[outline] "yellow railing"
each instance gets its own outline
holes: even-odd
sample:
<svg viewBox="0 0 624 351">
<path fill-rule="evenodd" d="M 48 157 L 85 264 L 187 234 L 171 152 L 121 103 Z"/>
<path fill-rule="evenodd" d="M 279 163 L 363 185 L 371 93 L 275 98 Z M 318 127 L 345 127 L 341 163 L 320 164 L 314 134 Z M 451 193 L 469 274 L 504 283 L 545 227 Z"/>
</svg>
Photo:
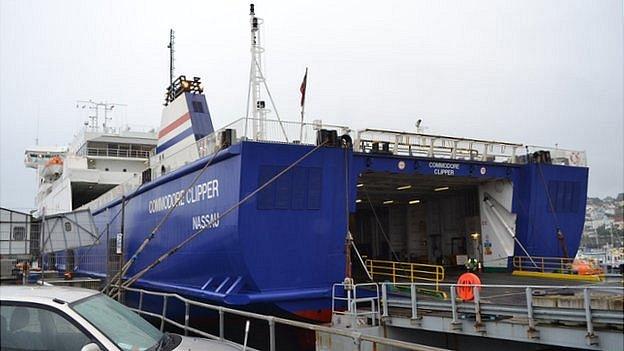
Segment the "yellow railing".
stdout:
<svg viewBox="0 0 624 351">
<path fill-rule="evenodd" d="M 513 267 L 515 271 L 537 272 L 546 273 L 572 274 L 579 275 L 592 275 L 601 274 L 602 271 L 597 263 L 593 260 L 576 260 L 572 258 L 554 257 L 539 257 L 515 256 L 513 259 Z"/>
<path fill-rule="evenodd" d="M 439 291 L 439 284 L 444 280 L 445 274 L 444 267 L 437 265 L 433 265 L 416 263 L 378 260 L 370 260 L 366 260 L 366 265 L 373 280 L 378 281 L 390 281 L 394 283 L 409 282 L 409 283 L 420 282 L 434 283 L 437 291 Z"/>
</svg>

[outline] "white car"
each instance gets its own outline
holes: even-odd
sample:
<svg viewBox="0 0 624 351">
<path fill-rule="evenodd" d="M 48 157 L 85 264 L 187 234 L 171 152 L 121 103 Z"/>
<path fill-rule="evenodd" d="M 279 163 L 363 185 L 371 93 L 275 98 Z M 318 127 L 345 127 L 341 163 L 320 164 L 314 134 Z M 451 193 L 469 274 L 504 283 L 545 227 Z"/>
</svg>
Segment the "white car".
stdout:
<svg viewBox="0 0 624 351">
<path fill-rule="evenodd" d="M 5 351 L 41 350 L 52 351 L 97 351 L 109 350 L 135 351 L 143 350 L 150 351 L 213 350 L 218 351 L 241 350 L 232 345 L 216 341 L 167 333 L 163 333 L 125 306 L 97 291 L 70 287 L 42 286 L 0 286 L 0 350 Z"/>
</svg>

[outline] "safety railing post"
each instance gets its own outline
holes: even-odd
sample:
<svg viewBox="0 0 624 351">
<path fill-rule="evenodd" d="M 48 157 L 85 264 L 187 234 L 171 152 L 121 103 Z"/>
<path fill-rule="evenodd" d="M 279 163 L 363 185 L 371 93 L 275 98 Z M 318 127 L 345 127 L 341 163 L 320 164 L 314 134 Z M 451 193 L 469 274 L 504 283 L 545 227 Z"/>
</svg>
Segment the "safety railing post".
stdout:
<svg viewBox="0 0 624 351">
<path fill-rule="evenodd" d="M 475 318 L 475 328 L 478 332 L 482 332 L 486 331 L 483 328 L 481 311 L 480 304 L 480 291 L 479 286 L 474 286 L 472 287 L 473 291 L 474 300 Z"/>
<path fill-rule="evenodd" d="M 444 279 L 443 277 L 444 273 L 444 268 L 439 266 L 437 267 L 436 268 L 436 282 L 435 280 L 436 287 L 436 291 L 439 291 L 439 285 L 440 281 Z"/>
<path fill-rule="evenodd" d="M 357 322 L 358 315 L 357 308 L 357 288 L 354 284 L 353 287 L 353 316 L 354 323 L 358 323 Z M 354 324 L 355 327 L 356 324 Z"/>
<path fill-rule="evenodd" d="M 184 324 L 185 322 L 184 335 L 187 336 L 188 336 L 188 331 L 190 315 L 190 306 L 188 302 L 186 300 L 185 302 L 185 313 Z"/>
<path fill-rule="evenodd" d="M 532 288 L 530 287 L 526 287 L 526 298 L 527 314 L 529 327 L 527 331 L 527 334 L 530 339 L 535 339 L 539 338 L 538 333 L 535 327 L 536 327 L 534 317 L 533 307 Z"/>
<path fill-rule="evenodd" d="M 224 312 L 222 308 L 220 308 L 218 309 L 219 317 L 219 337 L 222 342 L 224 339 Z"/>
<path fill-rule="evenodd" d="M 144 294 L 143 290 L 140 290 L 139 295 L 139 299 L 138 310 L 141 311 L 142 311 L 143 299 Z"/>
<path fill-rule="evenodd" d="M 410 277 L 411 275 L 411 281 L 413 284 L 414 280 L 414 264 L 410 264 L 410 268 L 411 272 Z"/>
<path fill-rule="evenodd" d="M 430 142 L 428 154 L 428 157 L 433 157 L 434 155 L 434 138 L 430 138 L 429 140 Z"/>
<path fill-rule="evenodd" d="M 451 329 L 454 330 L 461 330 L 461 323 L 458 318 L 457 302 L 456 293 L 456 286 L 451 284 L 450 289 L 451 300 L 452 318 Z"/>
<path fill-rule="evenodd" d="M 352 296 L 351 298 L 352 292 L 350 288 L 351 287 L 347 287 L 347 311 L 351 312 L 353 311 L 352 300 Z"/>
<path fill-rule="evenodd" d="M 382 317 L 388 317 L 388 304 L 387 287 L 386 283 L 382 283 Z"/>
<path fill-rule="evenodd" d="M 361 334 L 359 333 L 354 333 L 352 337 L 353 338 L 354 346 L 354 351 L 360 351 L 361 349 Z"/>
<path fill-rule="evenodd" d="M 270 336 L 269 345 L 270 351 L 274 351 L 276 350 L 275 327 L 275 322 L 273 317 L 269 317 L 268 324 L 269 322 L 269 326 Z"/>
<path fill-rule="evenodd" d="M 376 316 L 377 312 L 375 308 L 375 302 L 372 298 L 370 302 L 371 316 L 371 320 L 372 326 L 376 326 Z"/>
<path fill-rule="evenodd" d="M 379 287 L 376 283 L 375 286 L 376 292 L 376 296 L 377 312 L 376 317 L 380 325 L 381 319 L 381 297 Z"/>
<path fill-rule="evenodd" d="M 545 272 L 545 268 L 544 257 L 541 258 L 542 267 L 542 271 L 543 273 Z"/>
<path fill-rule="evenodd" d="M 416 286 L 413 282 L 410 286 L 411 294 L 411 311 L 412 315 L 411 317 L 412 321 L 418 320 L 417 305 L 417 293 Z"/>
<path fill-rule="evenodd" d="M 165 320 L 167 311 L 167 307 L 168 297 L 166 294 L 163 298 L 163 307 L 162 311 L 161 320 L 160 330 L 161 332 L 164 331 Z"/>
<path fill-rule="evenodd" d="M 335 286 L 336 285 L 332 286 L 332 298 L 331 303 L 332 307 L 331 312 L 332 310 L 332 315 L 335 311 Z"/>
<path fill-rule="evenodd" d="M 393 261 L 392 264 L 392 271 L 393 273 L 392 272 L 393 283 L 396 283 L 396 262 Z"/>
<path fill-rule="evenodd" d="M 597 337 L 594 332 L 594 329 L 592 319 L 591 302 L 591 298 L 590 293 L 588 288 L 584 288 L 583 291 L 584 302 L 585 314 L 586 321 L 587 333 L 586 337 L 588 345 L 597 345 L 598 343 Z"/>
</svg>

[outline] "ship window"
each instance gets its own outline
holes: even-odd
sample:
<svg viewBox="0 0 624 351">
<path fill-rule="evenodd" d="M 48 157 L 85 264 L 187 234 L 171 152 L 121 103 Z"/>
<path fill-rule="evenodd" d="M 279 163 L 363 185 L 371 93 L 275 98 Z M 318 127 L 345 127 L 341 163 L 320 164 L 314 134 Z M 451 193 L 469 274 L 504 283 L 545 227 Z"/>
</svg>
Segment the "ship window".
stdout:
<svg viewBox="0 0 624 351">
<path fill-rule="evenodd" d="M 194 112 L 200 113 L 204 113 L 203 104 L 199 101 L 193 101 L 192 104 Z"/>
<path fill-rule="evenodd" d="M 14 226 L 13 229 L 13 240 L 19 241 L 23 241 L 26 240 L 26 231 L 24 226 Z"/>
<path fill-rule="evenodd" d="M 127 172 L 127 169 L 123 169 L 123 172 Z"/>
<path fill-rule="evenodd" d="M 109 168 L 105 168 L 105 171 L 109 171 Z"/>
</svg>

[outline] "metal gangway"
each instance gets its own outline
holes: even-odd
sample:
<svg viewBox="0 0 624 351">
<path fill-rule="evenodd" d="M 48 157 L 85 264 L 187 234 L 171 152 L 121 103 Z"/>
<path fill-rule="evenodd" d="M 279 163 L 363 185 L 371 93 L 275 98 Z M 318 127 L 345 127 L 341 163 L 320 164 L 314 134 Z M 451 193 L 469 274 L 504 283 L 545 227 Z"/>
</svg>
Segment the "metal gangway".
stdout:
<svg viewBox="0 0 624 351">
<path fill-rule="evenodd" d="M 379 326 L 386 329 L 386 333 L 393 334 L 387 330 L 396 327 L 493 338 L 529 343 L 597 350 L 619 350 L 624 343 L 624 288 L 620 282 L 610 285 L 581 285 L 577 286 L 480 284 L 480 285 L 426 283 L 422 282 L 408 283 L 383 282 L 351 285 L 339 284 L 334 285 L 334 314 L 351 318 L 349 328 L 354 329 L 360 326 Z M 448 295 L 449 299 L 440 299 L 418 292 L 424 289 L 442 288 Z M 460 299 L 458 291 L 468 289 L 472 297 L 467 300 Z M 339 308 L 340 304 L 346 305 L 345 309 Z"/>
</svg>

